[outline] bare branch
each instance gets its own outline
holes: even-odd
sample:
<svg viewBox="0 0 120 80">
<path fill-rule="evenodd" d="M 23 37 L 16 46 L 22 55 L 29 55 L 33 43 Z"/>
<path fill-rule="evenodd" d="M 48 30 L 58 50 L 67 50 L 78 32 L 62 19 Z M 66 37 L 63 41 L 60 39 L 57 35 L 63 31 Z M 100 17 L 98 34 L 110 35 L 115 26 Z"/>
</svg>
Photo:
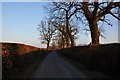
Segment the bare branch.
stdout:
<svg viewBox="0 0 120 80">
<path fill-rule="evenodd" d="M 77 10 L 83 9 L 81 8 L 77 8 L 72 12 L 74 13 L 70 14 L 69 19 L 75 14 L 79 11 Z"/>
<path fill-rule="evenodd" d="M 96 16 L 97 14 L 97 13 L 99 6 L 98 2 L 94 2 L 94 5 L 93 16 Z"/>
<path fill-rule="evenodd" d="M 118 17 L 111 12 L 109 12 L 112 16 L 119 20 L 120 20 L 120 17 Z"/>
<path fill-rule="evenodd" d="M 97 17 L 100 18 L 109 13 L 110 13 L 110 10 L 118 6 L 120 6 L 120 4 L 117 2 L 110 2 L 102 11 Z"/>
<path fill-rule="evenodd" d="M 92 15 L 88 8 L 88 2 L 83 2 L 82 4 L 82 8 L 87 19 L 88 17 L 88 19 L 91 18 Z"/>
</svg>

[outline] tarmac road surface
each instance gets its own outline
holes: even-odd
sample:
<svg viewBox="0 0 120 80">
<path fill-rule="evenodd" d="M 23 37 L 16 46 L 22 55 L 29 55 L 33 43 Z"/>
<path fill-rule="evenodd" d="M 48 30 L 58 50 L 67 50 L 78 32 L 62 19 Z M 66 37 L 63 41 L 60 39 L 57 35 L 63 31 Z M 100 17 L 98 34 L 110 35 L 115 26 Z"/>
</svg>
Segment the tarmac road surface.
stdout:
<svg viewBox="0 0 120 80">
<path fill-rule="evenodd" d="M 58 52 L 53 52 L 49 54 L 48 54 L 41 64 L 37 66 L 38 67 L 33 70 L 32 70 L 31 74 L 30 72 L 28 76 L 27 74 L 27 78 L 82 78 L 79 80 L 90 80 L 90 78 L 102 78 L 107 77 L 109 76 L 105 76 L 105 75 L 98 72 L 89 72 L 88 70 L 87 74 L 89 75 L 84 74 L 82 70 L 81 72 L 77 69 L 76 68 L 76 67 L 72 65 L 72 64 L 65 60 L 56 53 Z"/>
</svg>

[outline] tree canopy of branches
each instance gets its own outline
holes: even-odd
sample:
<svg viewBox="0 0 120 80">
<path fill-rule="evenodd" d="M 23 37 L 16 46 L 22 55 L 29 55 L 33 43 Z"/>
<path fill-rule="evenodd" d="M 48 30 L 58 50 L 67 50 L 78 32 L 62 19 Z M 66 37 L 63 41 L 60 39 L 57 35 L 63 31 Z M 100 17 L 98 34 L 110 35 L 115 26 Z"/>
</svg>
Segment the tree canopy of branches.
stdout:
<svg viewBox="0 0 120 80">
<path fill-rule="evenodd" d="M 118 2 L 111 2 L 114 1 L 115 0 L 109 0 L 110 2 L 96 2 L 98 1 L 90 3 L 89 2 L 85 2 L 77 3 L 76 5 L 81 7 L 80 12 L 79 10 L 80 14 L 81 15 L 79 15 L 81 19 L 85 21 L 86 20 L 89 25 L 89 28 L 91 33 L 92 43 L 93 45 L 97 45 L 99 44 L 99 40 L 100 34 L 102 32 L 100 32 L 98 24 L 101 22 L 104 22 L 108 24 L 108 25 L 112 25 L 110 24 L 110 20 L 105 16 L 108 14 L 112 15 L 114 17 L 119 20 L 120 20 L 120 18 L 116 15 L 119 14 L 116 10 L 118 10 L 120 5 L 120 3 Z M 86 0 L 88 1 L 90 0 Z"/>
<path fill-rule="evenodd" d="M 66 42 L 66 46 L 68 47 L 76 45 L 75 44 L 75 37 L 79 30 L 78 31 L 78 27 L 76 23 L 73 22 L 75 21 L 73 21 L 75 17 L 74 17 L 78 10 L 75 9 L 74 4 L 75 6 L 74 2 L 53 2 L 48 8 L 49 14 L 50 12 L 50 16 L 49 20 L 53 23 L 52 24 L 58 31 L 62 33 L 63 36 L 61 37 L 64 37 Z"/>
<path fill-rule="evenodd" d="M 55 35 L 55 33 L 56 29 L 53 27 L 52 27 L 50 22 L 41 21 L 41 23 L 39 25 L 38 29 L 40 33 L 40 38 L 42 41 L 41 40 L 42 44 L 47 44 L 47 49 L 49 49 L 49 46 L 52 39 L 53 35 Z"/>
<path fill-rule="evenodd" d="M 98 24 L 102 22 L 104 22 L 108 24 L 109 26 L 110 24 L 111 26 L 109 18 L 108 20 L 106 16 L 107 14 L 111 15 L 115 18 L 119 20 L 120 20 L 120 18 L 118 16 L 119 13 L 117 12 L 120 7 L 120 2 L 112 2 L 115 0 L 109 0 L 109 2 L 98 2 L 98 0 L 97 0 L 94 2 L 89 2 L 89 0 L 85 0 L 88 2 L 53 2 L 51 6 L 52 7 L 49 7 L 50 14 L 51 13 L 53 14 L 50 16 L 50 20 L 51 20 L 53 25 L 65 36 L 66 40 L 67 43 L 65 44 L 69 45 L 69 39 L 71 42 L 71 46 L 75 45 L 74 44 L 74 37 L 71 32 L 75 30 L 75 34 L 76 33 L 78 29 L 76 28 L 75 27 L 72 31 L 73 25 L 75 26 L 76 25 L 72 23 L 75 22 L 77 22 L 77 20 L 79 20 L 88 25 L 89 27 L 89 28 L 91 35 L 91 40 L 93 45 L 98 45 L 99 43 L 99 39 L 101 32 L 100 32 Z M 76 17 L 76 20 L 75 19 Z"/>
</svg>

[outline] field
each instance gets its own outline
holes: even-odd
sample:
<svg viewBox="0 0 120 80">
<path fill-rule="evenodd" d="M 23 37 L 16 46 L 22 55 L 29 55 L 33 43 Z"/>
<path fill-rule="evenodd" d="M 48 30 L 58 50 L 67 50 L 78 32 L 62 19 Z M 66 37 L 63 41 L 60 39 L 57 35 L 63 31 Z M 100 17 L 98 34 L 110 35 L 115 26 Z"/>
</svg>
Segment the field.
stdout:
<svg viewBox="0 0 120 80">
<path fill-rule="evenodd" d="M 120 78 L 119 73 L 120 75 L 120 52 L 119 54 L 120 50 L 120 44 L 118 43 L 113 43 L 111 44 L 102 44 L 98 46 L 79 46 L 70 48 L 62 49 L 58 50 L 59 54 L 66 57 L 71 59 L 74 60 L 75 60 L 81 64 L 82 64 L 87 67 L 88 70 L 93 71 L 98 71 L 106 74 L 111 76 L 115 78 Z"/>
</svg>

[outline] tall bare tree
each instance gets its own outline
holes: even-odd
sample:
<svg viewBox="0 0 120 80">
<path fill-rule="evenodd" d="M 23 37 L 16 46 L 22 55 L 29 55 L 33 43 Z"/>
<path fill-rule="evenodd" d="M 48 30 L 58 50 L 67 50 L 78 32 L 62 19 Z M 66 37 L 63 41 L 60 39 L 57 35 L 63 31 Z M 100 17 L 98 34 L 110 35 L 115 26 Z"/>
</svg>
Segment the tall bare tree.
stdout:
<svg viewBox="0 0 120 80">
<path fill-rule="evenodd" d="M 90 33 L 91 31 L 92 44 L 94 45 L 98 45 L 99 43 L 100 32 L 98 24 L 100 22 L 105 22 L 109 25 L 111 25 L 109 21 L 111 20 L 107 19 L 106 15 L 109 15 L 107 14 L 111 15 L 117 19 L 120 20 L 120 18 L 116 15 L 119 13 L 116 13 L 116 9 L 118 10 L 120 7 L 120 2 L 111 2 L 115 0 L 109 0 L 109 2 L 98 2 L 98 0 L 96 0 L 96 2 L 89 3 L 89 0 L 85 0 L 88 2 L 84 2 L 78 3 L 76 5 L 81 7 L 80 11 L 79 9 L 80 14 L 81 15 L 79 15 L 82 20 L 84 21 L 86 20 L 89 25 Z"/>
<path fill-rule="evenodd" d="M 74 36 L 72 35 L 72 31 L 70 27 L 71 25 L 72 27 L 71 21 L 72 19 L 75 23 L 76 20 L 73 18 L 75 18 L 82 21 L 84 23 L 88 25 L 91 35 L 91 40 L 93 45 L 98 45 L 99 43 L 99 39 L 101 32 L 98 25 L 99 23 L 104 22 L 108 24 L 108 25 L 112 25 L 110 23 L 110 21 L 107 16 L 108 14 L 113 16 L 115 18 L 119 20 L 120 20 L 120 18 L 118 16 L 119 13 L 116 12 L 116 10 L 120 9 L 120 2 L 112 2 L 115 0 L 109 0 L 109 2 L 98 2 L 98 0 L 96 0 L 93 2 L 89 2 L 89 0 L 86 0 L 86 2 L 53 2 L 50 8 L 49 8 L 50 13 L 52 13 L 52 16 L 50 16 L 50 20 L 52 21 L 52 25 L 54 22 L 54 26 L 57 27 L 62 34 L 65 35 L 66 41 L 66 42 L 70 40 L 71 42 L 71 46 L 74 46 Z M 69 45 L 69 43 L 66 44 Z M 61 24 L 58 24 L 59 23 Z"/>
<path fill-rule="evenodd" d="M 52 27 L 50 22 L 41 21 L 41 23 L 39 25 L 38 29 L 40 33 L 40 37 L 42 41 L 41 40 L 42 44 L 47 44 L 47 49 L 49 49 L 49 46 L 53 36 L 55 33 L 56 29 L 53 27 Z"/>
<path fill-rule="evenodd" d="M 75 30 L 76 32 L 78 27 L 73 27 L 74 26 L 70 23 L 72 23 L 72 19 L 73 19 L 78 10 L 76 8 L 75 10 L 74 4 L 75 6 L 74 2 L 54 2 L 50 5 L 53 7 L 49 7 L 49 12 L 52 13 L 50 17 L 50 19 L 53 23 L 56 28 L 65 36 L 66 40 L 67 47 L 69 47 L 70 44 L 69 41 L 71 42 L 71 46 L 74 46 L 75 41 L 74 40 L 74 35 L 75 35 L 77 34 L 72 35 L 73 31 L 75 32 Z M 72 26 L 73 28 L 71 28 Z M 74 28 L 74 30 L 72 29 Z"/>
</svg>

